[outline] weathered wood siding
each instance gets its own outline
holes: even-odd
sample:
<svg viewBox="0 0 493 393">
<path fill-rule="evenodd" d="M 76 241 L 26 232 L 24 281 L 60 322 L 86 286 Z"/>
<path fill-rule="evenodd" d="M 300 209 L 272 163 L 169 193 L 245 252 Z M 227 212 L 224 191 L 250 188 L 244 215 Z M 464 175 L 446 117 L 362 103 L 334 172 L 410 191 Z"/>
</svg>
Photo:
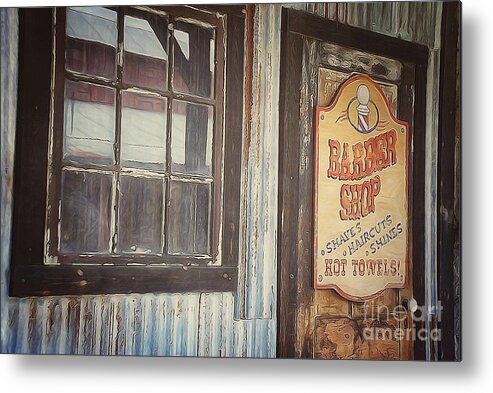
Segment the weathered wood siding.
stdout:
<svg viewBox="0 0 493 393">
<path fill-rule="evenodd" d="M 242 224 L 239 290 L 235 293 L 203 293 L 62 297 L 8 299 L 8 270 L 10 261 L 13 161 L 16 110 L 17 70 L 17 9 L 1 10 L 1 200 L 1 348 L 1 352 L 46 353 L 108 354 L 274 357 L 276 353 L 277 239 L 277 214 L 279 87 L 283 82 L 279 70 L 281 15 L 282 5 L 257 5 L 254 10 L 253 41 L 251 116 L 244 138 L 242 181 Z M 289 4 L 325 17 L 424 44 L 435 50 L 435 25 L 439 19 L 440 3 L 395 3 L 327 4 Z M 436 141 L 432 138 L 428 171 L 434 173 L 436 166 L 435 153 Z M 433 56 L 430 79 L 436 83 L 437 58 Z M 431 195 L 435 195 L 436 181 L 434 176 L 428 185 Z M 435 124 L 432 117 L 428 123 L 430 135 L 435 135 Z M 436 213 L 432 212 L 428 228 L 433 232 Z M 434 257 L 432 247 L 428 252 L 431 261 Z M 434 206 L 432 196 L 428 206 Z"/>
<path fill-rule="evenodd" d="M 11 226 L 12 214 L 13 164 L 16 110 L 17 68 L 18 16 L 15 9 L 0 9 L 0 45 L 1 49 L 0 56 L 1 77 L 0 82 L 0 119 L 1 131 L 0 146 L 1 168 L 1 221 L 0 244 L 0 310 L 1 314 L 0 325 L 1 351 L 5 353 L 7 349 L 4 343 L 11 334 L 11 329 L 8 316 L 8 302 L 7 298 L 8 286 L 8 273 L 10 260 Z"/>
</svg>

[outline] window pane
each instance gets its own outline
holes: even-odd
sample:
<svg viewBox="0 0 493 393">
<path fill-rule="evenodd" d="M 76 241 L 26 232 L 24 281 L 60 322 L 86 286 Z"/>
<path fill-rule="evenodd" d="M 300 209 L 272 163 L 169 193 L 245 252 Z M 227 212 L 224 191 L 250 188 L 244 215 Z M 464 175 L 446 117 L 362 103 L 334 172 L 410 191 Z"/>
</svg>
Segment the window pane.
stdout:
<svg viewBox="0 0 493 393">
<path fill-rule="evenodd" d="M 177 22 L 175 26 L 173 34 L 174 38 L 174 56 L 173 87 L 175 91 L 186 93 L 203 97 L 212 97 L 214 93 L 215 43 L 214 30 L 183 22 Z"/>
<path fill-rule="evenodd" d="M 64 116 L 64 160 L 77 163 L 108 164 L 113 163 L 113 150 L 115 123 L 115 93 L 114 89 L 81 82 L 66 80 L 65 85 Z"/>
<path fill-rule="evenodd" d="M 68 7 L 66 15 L 66 69 L 88 75 L 103 77 L 115 81 L 116 75 L 117 17 L 117 13 L 111 10 L 100 7 Z"/>
<path fill-rule="evenodd" d="M 121 149 L 121 161 L 123 166 L 138 168 L 162 170 L 164 169 L 165 158 L 167 109 L 166 99 L 158 97 L 130 92 L 124 92 L 122 98 L 122 109 L 121 140 L 122 144 Z"/>
<path fill-rule="evenodd" d="M 120 199 L 118 228 L 119 226 L 118 245 L 119 250 L 123 252 L 148 253 L 162 253 L 163 223 L 163 179 L 155 178 L 148 178 L 128 176 L 122 175 L 120 179 Z"/>
<path fill-rule="evenodd" d="M 195 104 L 174 100 L 172 106 L 172 116 L 171 153 L 172 163 L 171 168 L 174 173 L 183 173 L 210 176 L 212 172 L 212 147 L 213 125 L 213 107 L 205 105 Z"/>
<path fill-rule="evenodd" d="M 171 254 L 210 254 L 210 184 L 174 181 L 171 181 L 170 188 L 170 199 L 168 233 L 168 252 Z"/>
<path fill-rule="evenodd" d="M 168 28 L 166 19 L 156 15 L 150 15 L 145 19 L 125 15 L 123 80 L 127 85 L 131 85 L 159 90 L 165 90 L 167 86 L 167 64 L 168 60 L 167 49 L 167 42 Z"/>
<path fill-rule="evenodd" d="M 62 170 L 62 177 L 60 239 L 60 251 L 68 253 L 78 253 L 109 252 L 110 232 L 110 210 L 112 176 L 108 174 L 81 172 Z"/>
</svg>

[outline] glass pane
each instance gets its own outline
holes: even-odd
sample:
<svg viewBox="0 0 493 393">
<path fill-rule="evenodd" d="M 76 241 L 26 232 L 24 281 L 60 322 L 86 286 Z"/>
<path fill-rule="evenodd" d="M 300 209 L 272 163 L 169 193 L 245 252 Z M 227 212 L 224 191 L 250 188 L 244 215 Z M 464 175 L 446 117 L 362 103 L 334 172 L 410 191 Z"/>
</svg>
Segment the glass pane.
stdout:
<svg viewBox="0 0 493 393">
<path fill-rule="evenodd" d="M 175 91 L 186 93 L 203 97 L 212 97 L 214 93 L 215 44 L 215 33 L 213 29 L 203 27 L 192 24 L 181 22 L 177 22 L 175 26 L 173 34 L 174 38 L 174 54 L 173 87 Z"/>
<path fill-rule="evenodd" d="M 66 69 L 88 75 L 103 77 L 113 80 L 116 80 L 116 62 L 117 28 L 116 24 L 117 18 L 117 13 L 111 10 L 100 7 L 68 7 L 66 15 Z"/>
<path fill-rule="evenodd" d="M 110 246 L 110 212 L 112 175 L 106 174 L 70 171 L 64 170 L 62 174 L 61 209 L 60 238 L 60 251 L 68 253 L 80 253 L 109 252 Z"/>
<path fill-rule="evenodd" d="M 155 178 L 147 178 L 128 176 L 122 175 L 120 179 L 120 191 L 118 247 L 120 251 L 124 252 L 143 253 L 162 253 L 163 225 L 163 179 Z"/>
<path fill-rule="evenodd" d="M 163 170 L 165 161 L 166 149 L 166 134 L 167 106 L 166 99 L 159 97 L 129 92 L 124 92 L 122 98 L 121 151 L 121 161 L 123 166 L 129 167 L 149 169 Z"/>
<path fill-rule="evenodd" d="M 171 254 L 210 254 L 210 192 L 211 186 L 209 184 L 175 181 L 171 181 L 170 188 L 170 199 L 168 232 L 168 252 Z"/>
<path fill-rule="evenodd" d="M 145 19 L 125 15 L 123 81 L 128 85 L 136 86 L 160 90 L 165 90 L 167 86 L 167 64 L 168 60 L 167 49 L 167 42 L 168 28 L 166 19 L 156 15 L 150 15 Z"/>
<path fill-rule="evenodd" d="M 114 89 L 81 82 L 66 80 L 65 85 L 64 116 L 64 144 L 63 151 L 64 160 L 82 164 L 86 163 L 97 164 L 111 164 L 113 160 L 113 148 L 115 128 L 115 93 Z"/>
<path fill-rule="evenodd" d="M 209 176 L 212 174 L 212 148 L 213 126 L 213 107 L 205 105 L 195 104 L 174 100 L 172 106 L 172 122 L 171 145 L 171 153 L 172 163 L 171 168 L 174 173 L 181 173 L 202 175 Z"/>
</svg>

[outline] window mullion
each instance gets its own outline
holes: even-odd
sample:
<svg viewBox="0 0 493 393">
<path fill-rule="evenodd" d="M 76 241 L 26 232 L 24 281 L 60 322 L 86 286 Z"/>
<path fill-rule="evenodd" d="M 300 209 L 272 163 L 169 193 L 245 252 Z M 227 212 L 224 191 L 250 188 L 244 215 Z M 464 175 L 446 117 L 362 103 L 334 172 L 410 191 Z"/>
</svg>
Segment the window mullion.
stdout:
<svg viewBox="0 0 493 393">
<path fill-rule="evenodd" d="M 174 65 L 174 58 L 173 54 L 174 48 L 173 31 L 174 19 L 170 16 L 168 27 L 168 87 L 168 91 L 172 92 L 172 77 Z M 171 168 L 171 138 L 172 116 L 172 104 L 173 98 L 171 94 L 168 100 L 167 122 L 166 149 L 166 172 L 169 176 Z"/>
<path fill-rule="evenodd" d="M 166 157 L 165 161 L 166 163 L 165 170 L 166 174 L 165 179 L 165 192 L 163 200 L 164 206 L 163 225 L 162 230 L 164 235 L 163 244 L 163 256 L 168 256 L 168 233 L 167 229 L 169 220 L 168 219 L 170 199 L 170 186 L 171 178 L 170 180 L 171 166 L 171 140 L 172 118 L 172 106 L 173 102 L 172 85 L 172 81 L 174 70 L 174 58 L 173 54 L 174 48 L 173 29 L 174 23 L 174 19 L 170 14 L 168 24 L 168 74 L 167 72 L 168 79 L 167 83 L 168 91 L 171 92 L 167 102 L 166 145 Z"/>
<path fill-rule="evenodd" d="M 122 103 L 122 87 L 123 65 L 123 61 L 124 25 L 124 7 L 118 9 L 117 20 L 117 81 L 116 104 L 115 108 L 116 112 L 115 127 L 115 136 L 114 149 L 115 167 L 116 169 L 113 175 L 112 200 L 111 223 L 112 234 L 111 239 L 111 253 L 116 253 L 118 238 L 119 198 L 119 191 L 121 164 L 120 154 L 121 150 L 121 125 Z"/>
</svg>

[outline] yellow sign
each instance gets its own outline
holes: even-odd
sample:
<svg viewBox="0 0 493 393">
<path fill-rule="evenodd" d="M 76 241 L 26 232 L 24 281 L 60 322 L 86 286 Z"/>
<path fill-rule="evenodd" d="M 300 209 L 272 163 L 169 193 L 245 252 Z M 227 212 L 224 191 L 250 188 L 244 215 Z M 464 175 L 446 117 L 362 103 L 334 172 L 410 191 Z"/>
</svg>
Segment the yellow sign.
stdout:
<svg viewBox="0 0 493 393">
<path fill-rule="evenodd" d="M 375 297 L 386 288 L 402 288 L 407 284 L 408 204 L 408 124 L 394 117 L 384 94 L 378 85 L 369 77 L 357 74 L 343 83 L 329 108 L 318 107 L 316 113 L 315 162 L 314 238 L 315 272 L 314 282 L 317 289 L 333 288 L 341 295 L 351 300 L 361 301 Z"/>
</svg>

